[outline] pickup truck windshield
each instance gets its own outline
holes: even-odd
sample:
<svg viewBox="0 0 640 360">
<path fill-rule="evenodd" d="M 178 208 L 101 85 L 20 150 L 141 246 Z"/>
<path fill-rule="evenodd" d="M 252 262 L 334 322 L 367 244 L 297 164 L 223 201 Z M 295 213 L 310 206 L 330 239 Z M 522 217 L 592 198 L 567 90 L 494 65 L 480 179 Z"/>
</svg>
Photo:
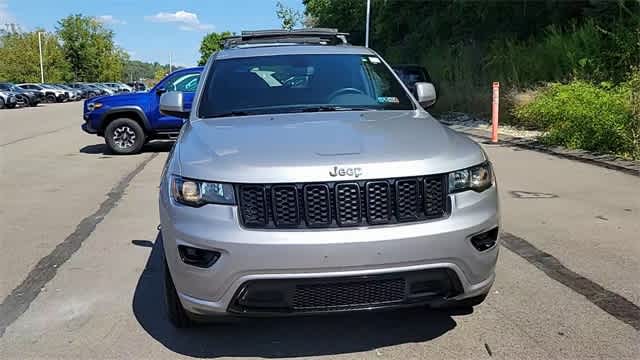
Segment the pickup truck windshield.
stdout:
<svg viewBox="0 0 640 360">
<path fill-rule="evenodd" d="M 208 75 L 197 114 L 202 118 L 273 113 L 360 110 L 375 110 L 390 109 L 397 110 L 414 109 L 414 105 L 405 91 L 384 63 L 376 56 L 368 55 L 333 54 L 329 55 L 286 55 L 216 60 Z"/>
</svg>

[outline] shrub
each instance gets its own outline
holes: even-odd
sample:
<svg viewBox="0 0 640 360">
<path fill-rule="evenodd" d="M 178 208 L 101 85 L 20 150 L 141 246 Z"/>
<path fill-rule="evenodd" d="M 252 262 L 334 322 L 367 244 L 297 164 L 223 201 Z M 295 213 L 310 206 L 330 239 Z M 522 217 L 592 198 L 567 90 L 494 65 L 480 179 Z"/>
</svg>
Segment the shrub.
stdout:
<svg viewBox="0 0 640 360">
<path fill-rule="evenodd" d="M 632 119 L 630 127 L 631 138 L 633 149 L 632 157 L 635 159 L 640 159 L 640 67 L 635 67 L 630 74 L 628 82 L 626 83 L 627 95 L 629 99 L 629 110 L 632 115 Z"/>
<path fill-rule="evenodd" d="M 552 84 L 542 89 L 533 101 L 514 108 L 513 114 L 516 122 L 524 126 L 536 128 L 546 131 L 543 141 L 549 144 L 605 153 L 614 153 L 631 157 L 637 156 L 637 144 L 634 146 L 634 133 L 637 129 L 634 124 L 634 120 L 630 98 L 633 93 L 628 82 L 616 87 L 606 84 L 598 86 L 582 81 L 575 81 L 568 84 Z"/>
</svg>

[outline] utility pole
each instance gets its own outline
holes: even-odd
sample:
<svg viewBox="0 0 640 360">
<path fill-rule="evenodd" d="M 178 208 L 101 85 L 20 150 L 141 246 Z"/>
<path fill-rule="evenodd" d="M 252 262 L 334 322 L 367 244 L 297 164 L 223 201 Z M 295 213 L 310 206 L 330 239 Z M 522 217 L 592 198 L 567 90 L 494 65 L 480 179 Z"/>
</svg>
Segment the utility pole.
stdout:
<svg viewBox="0 0 640 360">
<path fill-rule="evenodd" d="M 169 56 L 169 73 L 173 72 L 172 71 L 172 54 L 170 51 Z"/>
<path fill-rule="evenodd" d="M 365 47 L 369 48 L 369 42 L 370 22 L 370 14 L 371 4 L 371 0 L 367 0 L 366 17 L 366 26 L 365 43 Z"/>
<path fill-rule="evenodd" d="M 42 32 L 39 31 L 38 34 L 39 53 L 40 62 L 41 78 L 41 83 L 44 83 L 44 79 L 43 60 L 43 56 L 42 49 L 41 38 Z"/>
</svg>

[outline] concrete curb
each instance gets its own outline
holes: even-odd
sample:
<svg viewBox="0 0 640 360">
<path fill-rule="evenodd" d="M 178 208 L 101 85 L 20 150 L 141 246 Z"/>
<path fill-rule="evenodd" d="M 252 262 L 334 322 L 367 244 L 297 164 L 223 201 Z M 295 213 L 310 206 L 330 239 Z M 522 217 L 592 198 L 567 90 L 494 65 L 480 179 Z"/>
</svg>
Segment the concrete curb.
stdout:
<svg viewBox="0 0 640 360">
<path fill-rule="evenodd" d="M 640 162 L 636 161 L 622 159 L 613 155 L 608 155 L 596 154 L 582 150 L 571 150 L 558 146 L 546 146 L 534 139 L 517 137 L 504 134 L 500 134 L 499 140 L 498 144 L 542 152 L 560 157 L 610 169 L 618 171 L 634 176 L 640 177 Z M 491 132 L 458 124 L 454 121 L 449 121 L 439 120 L 444 124 L 448 126 L 452 129 L 472 137 L 484 140 L 491 140 Z"/>
</svg>

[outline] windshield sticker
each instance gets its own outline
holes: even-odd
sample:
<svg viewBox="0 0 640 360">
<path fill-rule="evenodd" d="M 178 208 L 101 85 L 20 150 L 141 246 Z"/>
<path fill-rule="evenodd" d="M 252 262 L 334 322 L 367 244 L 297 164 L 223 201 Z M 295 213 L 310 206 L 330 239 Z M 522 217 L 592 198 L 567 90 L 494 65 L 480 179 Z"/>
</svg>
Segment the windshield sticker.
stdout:
<svg viewBox="0 0 640 360">
<path fill-rule="evenodd" d="M 387 103 L 399 104 L 400 102 L 400 100 L 396 97 L 378 97 L 377 99 L 378 103 L 384 104 Z"/>
<path fill-rule="evenodd" d="M 379 58 L 375 57 L 369 57 L 369 61 L 373 64 L 377 64 L 381 63 L 381 60 Z"/>
</svg>

